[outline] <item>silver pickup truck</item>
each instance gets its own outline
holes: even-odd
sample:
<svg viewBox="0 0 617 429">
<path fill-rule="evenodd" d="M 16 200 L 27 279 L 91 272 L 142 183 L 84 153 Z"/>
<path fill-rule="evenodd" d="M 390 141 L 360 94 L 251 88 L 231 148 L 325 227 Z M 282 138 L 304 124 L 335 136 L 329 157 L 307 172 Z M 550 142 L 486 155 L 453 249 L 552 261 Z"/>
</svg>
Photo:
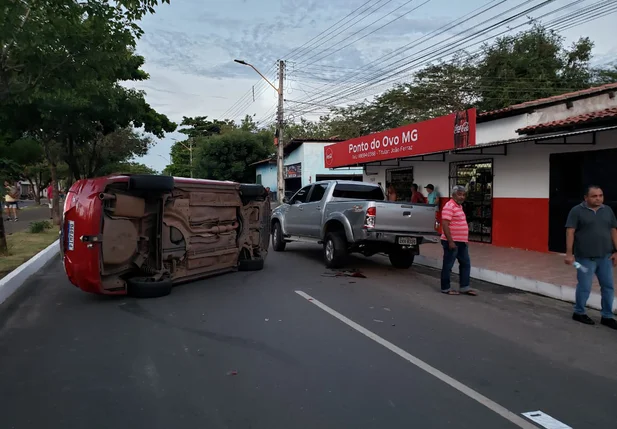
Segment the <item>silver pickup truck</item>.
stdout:
<svg viewBox="0 0 617 429">
<path fill-rule="evenodd" d="M 356 252 L 369 256 L 379 253 L 386 253 L 395 268 L 409 268 L 413 263 L 415 255 L 419 254 L 419 246 L 424 240 L 436 241 L 439 225 L 436 218 L 437 206 L 429 204 L 416 204 L 386 201 L 383 191 L 380 186 L 368 183 L 349 181 L 321 181 L 304 187 L 272 212 L 272 243 L 275 251 L 283 251 L 289 242 L 298 241 L 322 244 L 325 263 L 328 268 L 337 268 L 343 266 L 349 253 Z"/>
</svg>

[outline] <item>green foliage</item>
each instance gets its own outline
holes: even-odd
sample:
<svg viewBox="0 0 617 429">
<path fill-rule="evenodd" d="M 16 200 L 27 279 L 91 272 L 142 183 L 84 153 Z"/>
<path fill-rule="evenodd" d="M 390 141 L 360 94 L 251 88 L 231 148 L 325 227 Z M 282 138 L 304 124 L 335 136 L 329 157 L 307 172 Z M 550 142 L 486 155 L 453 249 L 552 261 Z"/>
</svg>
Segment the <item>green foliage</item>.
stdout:
<svg viewBox="0 0 617 429">
<path fill-rule="evenodd" d="M 31 223 L 30 222 L 28 231 L 31 233 L 36 234 L 45 232 L 47 230 L 52 228 L 54 226 L 48 221 L 36 221 Z"/>
<path fill-rule="evenodd" d="M 111 174 L 132 174 L 151 175 L 155 175 L 159 174 L 159 172 L 143 164 L 135 162 L 121 162 L 119 163 L 106 165 L 103 169 L 100 170 L 98 176 L 110 175 Z"/>
<path fill-rule="evenodd" d="M 229 180 L 241 182 L 255 182 L 255 169 L 250 164 L 268 157 L 274 152 L 272 134 L 268 132 L 253 133 L 241 130 L 235 130 L 227 133 L 200 140 L 195 159 L 195 177 L 220 180 Z"/>
<path fill-rule="evenodd" d="M 617 65 L 592 69 L 590 62 L 593 43 L 587 38 L 582 38 L 567 48 L 564 44 L 564 39 L 556 33 L 537 25 L 531 29 L 512 36 L 501 37 L 483 46 L 480 53 L 474 56 L 463 54 L 444 62 L 429 65 L 420 70 L 407 82 L 399 84 L 370 100 L 331 110 L 331 114 L 316 122 L 302 121 L 287 126 L 285 140 L 289 137 L 335 137 L 346 139 L 368 134 L 443 115 L 475 106 L 481 111 L 500 109 L 514 104 L 587 88 L 607 83 L 617 82 Z"/>
<path fill-rule="evenodd" d="M 479 108 L 483 110 L 492 110 L 523 102 L 587 88 L 592 84 L 589 64 L 593 43 L 587 38 L 581 38 L 568 49 L 563 46 L 563 38 L 552 31 L 547 30 L 539 25 L 532 29 L 515 35 L 498 38 L 493 44 L 484 46 L 482 58 L 477 67 L 478 78 Z"/>
</svg>

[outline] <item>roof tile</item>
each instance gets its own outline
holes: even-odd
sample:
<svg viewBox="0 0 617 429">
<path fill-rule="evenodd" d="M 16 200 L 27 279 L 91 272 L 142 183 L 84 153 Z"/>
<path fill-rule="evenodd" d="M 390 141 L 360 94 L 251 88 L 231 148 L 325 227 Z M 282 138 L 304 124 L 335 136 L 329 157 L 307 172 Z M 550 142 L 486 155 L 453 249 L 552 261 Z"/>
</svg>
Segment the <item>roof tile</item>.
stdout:
<svg viewBox="0 0 617 429">
<path fill-rule="evenodd" d="M 581 125 L 586 123 L 593 122 L 603 119 L 613 118 L 617 118 L 617 107 L 615 107 L 570 117 L 560 120 L 543 123 L 518 129 L 515 131 L 520 134 L 527 134 L 532 132 L 556 128 L 560 128 L 573 125 Z"/>
<path fill-rule="evenodd" d="M 569 99 L 587 95 L 591 95 L 612 89 L 617 89 L 617 83 L 612 83 L 577 91 L 540 99 L 534 100 L 513 105 L 500 109 L 478 113 L 478 117 L 487 117 L 496 115 L 502 113 L 519 110 L 542 105 L 561 101 L 565 101 Z"/>
</svg>

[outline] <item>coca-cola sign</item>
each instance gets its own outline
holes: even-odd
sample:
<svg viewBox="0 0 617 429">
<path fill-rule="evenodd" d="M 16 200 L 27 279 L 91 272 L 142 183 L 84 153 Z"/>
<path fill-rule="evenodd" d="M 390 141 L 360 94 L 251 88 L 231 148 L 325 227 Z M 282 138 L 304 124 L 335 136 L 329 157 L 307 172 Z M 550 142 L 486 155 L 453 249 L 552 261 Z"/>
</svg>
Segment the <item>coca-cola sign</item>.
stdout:
<svg viewBox="0 0 617 429">
<path fill-rule="evenodd" d="M 329 168 L 333 168 L 361 164 L 389 159 L 406 158 L 475 145 L 476 117 L 476 109 L 470 109 L 426 121 L 408 125 L 401 127 L 352 139 L 324 147 L 324 165 Z"/>
<path fill-rule="evenodd" d="M 467 122 L 463 123 L 465 124 L 459 125 L 455 125 L 454 133 L 456 134 L 469 132 L 469 123 Z"/>
</svg>

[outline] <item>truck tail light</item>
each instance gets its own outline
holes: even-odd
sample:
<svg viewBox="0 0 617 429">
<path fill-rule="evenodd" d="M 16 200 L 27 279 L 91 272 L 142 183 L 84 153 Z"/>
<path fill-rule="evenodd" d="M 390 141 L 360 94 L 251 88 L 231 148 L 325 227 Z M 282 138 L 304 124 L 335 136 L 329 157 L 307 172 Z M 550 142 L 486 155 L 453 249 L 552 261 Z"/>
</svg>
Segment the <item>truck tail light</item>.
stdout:
<svg viewBox="0 0 617 429">
<path fill-rule="evenodd" d="M 370 229 L 375 227 L 376 207 L 369 207 L 366 212 L 365 222 L 364 224 L 364 228 Z"/>
</svg>

